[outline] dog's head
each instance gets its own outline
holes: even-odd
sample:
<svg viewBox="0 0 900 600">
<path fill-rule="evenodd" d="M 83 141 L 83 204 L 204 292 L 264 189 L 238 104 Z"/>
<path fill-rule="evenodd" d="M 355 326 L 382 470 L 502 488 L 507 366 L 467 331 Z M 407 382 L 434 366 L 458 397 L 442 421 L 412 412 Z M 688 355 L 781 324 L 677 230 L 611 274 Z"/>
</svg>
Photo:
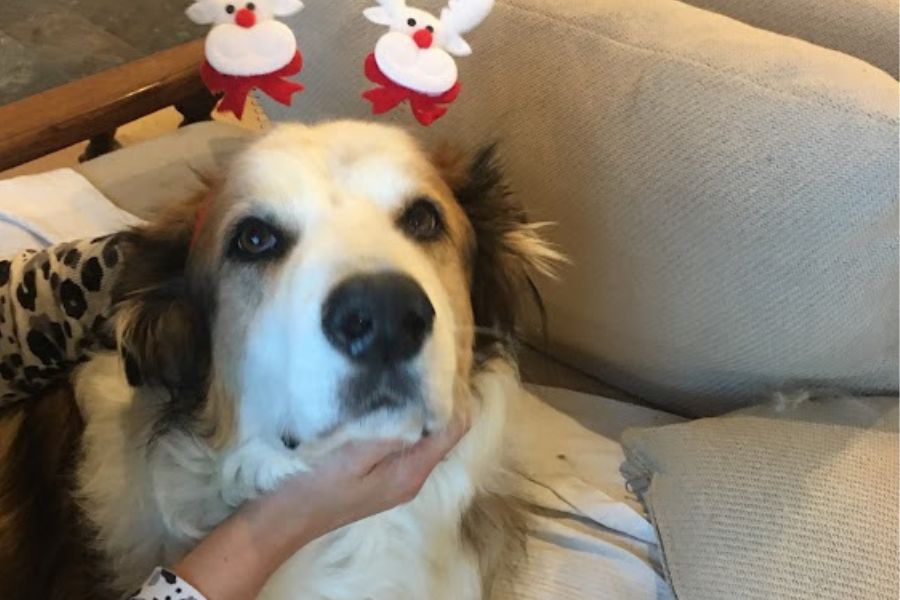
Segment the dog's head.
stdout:
<svg viewBox="0 0 900 600">
<path fill-rule="evenodd" d="M 426 156 L 407 134 L 389 127 L 353 122 L 335 122 L 312 127 L 283 125 L 255 142 L 236 160 L 221 185 L 197 205 L 123 237 L 127 265 L 117 293 L 119 338 L 130 383 L 168 390 L 161 427 L 187 426 L 209 438 L 213 446 L 251 440 L 298 452 L 337 437 L 401 437 L 410 441 L 440 427 L 468 400 L 470 375 L 488 344 L 513 337 L 520 295 L 529 293 L 528 267 L 546 271 L 557 255 L 541 239 L 503 187 L 490 149 L 465 162 L 447 154 Z"/>
</svg>

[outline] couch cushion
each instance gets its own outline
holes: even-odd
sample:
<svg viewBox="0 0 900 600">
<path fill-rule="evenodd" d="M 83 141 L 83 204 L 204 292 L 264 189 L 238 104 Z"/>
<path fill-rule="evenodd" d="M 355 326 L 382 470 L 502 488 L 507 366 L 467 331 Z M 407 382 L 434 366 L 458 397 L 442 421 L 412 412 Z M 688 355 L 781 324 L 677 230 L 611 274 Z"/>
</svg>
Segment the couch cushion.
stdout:
<svg viewBox="0 0 900 600">
<path fill-rule="evenodd" d="M 897 398 L 873 399 L 829 399 L 751 408 L 728 416 L 656 428 L 627 431 L 624 440 L 632 487 L 641 493 L 658 532 L 668 577 L 679 600 L 763 599 L 818 600 L 882 600 L 896 597 L 898 586 L 898 471 Z"/>
<path fill-rule="evenodd" d="M 414 125 L 407 106 L 378 119 L 407 124 L 425 140 L 453 138 L 468 146 L 499 138 L 511 184 L 536 217 L 559 222 L 552 236 L 575 263 L 562 271 L 562 284 L 540 281 L 548 309 L 551 350 L 557 358 L 667 410 L 696 415 L 720 412 L 756 401 L 784 382 L 832 385 L 858 392 L 897 390 L 897 133 L 898 83 L 884 72 L 848 55 L 775 34 L 672 0 L 591 0 L 579 2 L 499 0 L 491 17 L 468 37 L 475 54 L 459 60 L 463 92 L 446 116 L 428 129 Z M 305 52 L 328 58 L 311 62 L 301 78 L 308 90 L 289 108 L 265 102 L 270 118 L 370 117 L 360 93 L 367 88 L 361 64 L 382 30 L 363 19 L 354 4 L 312 4 L 292 22 Z"/>
<path fill-rule="evenodd" d="M 116 205 L 144 219 L 150 219 L 162 209 L 189 199 L 207 189 L 207 180 L 217 178 L 226 167 L 228 161 L 251 137 L 247 129 L 212 121 L 194 124 L 153 139 L 115 151 L 79 165 L 77 170 Z"/>
<path fill-rule="evenodd" d="M 684 0 L 689 4 L 713 10 L 761 28 L 800 38 L 822 46 L 835 49 L 866 61 L 886 71 L 896 79 L 898 75 L 898 36 L 900 32 L 900 13 L 897 0 L 770 0 L 766 1 L 728 0 Z"/>
</svg>

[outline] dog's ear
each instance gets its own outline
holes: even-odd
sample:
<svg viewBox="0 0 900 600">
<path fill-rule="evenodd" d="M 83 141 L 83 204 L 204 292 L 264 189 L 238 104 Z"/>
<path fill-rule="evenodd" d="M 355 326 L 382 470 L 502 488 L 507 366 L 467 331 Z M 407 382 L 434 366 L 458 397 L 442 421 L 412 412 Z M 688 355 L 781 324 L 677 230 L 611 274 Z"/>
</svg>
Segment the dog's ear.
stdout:
<svg viewBox="0 0 900 600">
<path fill-rule="evenodd" d="M 138 227 L 122 234 L 119 244 L 123 257 L 124 266 L 113 292 L 118 344 L 124 360 L 129 383 L 133 386 L 157 386 L 165 388 L 175 397 L 197 397 L 205 391 L 211 357 L 209 323 L 211 310 L 208 299 L 190 284 L 186 276 L 186 267 L 198 203 L 192 203 L 167 214 L 155 224 Z"/>
<path fill-rule="evenodd" d="M 475 323 L 481 333 L 489 332 L 487 338 L 480 336 L 482 343 L 491 342 L 490 338 L 514 339 L 520 334 L 519 327 L 524 308 L 522 298 L 532 298 L 543 315 L 543 308 L 537 289 L 529 275 L 531 271 L 555 278 L 555 265 L 565 259 L 556 249 L 541 237 L 540 230 L 548 224 L 529 222 L 525 209 L 510 193 L 498 164 L 495 145 L 490 145 L 475 153 L 469 161 L 443 147 L 435 156 L 435 162 L 473 227 L 474 237 L 470 262 L 472 275 L 471 292 Z"/>
</svg>

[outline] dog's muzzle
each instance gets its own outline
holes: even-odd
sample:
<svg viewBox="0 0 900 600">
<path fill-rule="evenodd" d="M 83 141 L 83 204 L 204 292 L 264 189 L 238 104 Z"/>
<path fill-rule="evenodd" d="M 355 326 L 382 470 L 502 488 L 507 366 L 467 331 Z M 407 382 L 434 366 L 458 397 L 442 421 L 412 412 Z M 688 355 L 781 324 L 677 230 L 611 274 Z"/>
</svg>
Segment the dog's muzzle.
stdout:
<svg viewBox="0 0 900 600">
<path fill-rule="evenodd" d="M 410 277 L 397 273 L 388 272 L 353 276 L 343 281 L 334 288 L 323 305 L 322 328 L 331 345 L 358 367 L 348 384 L 346 403 L 353 413 L 360 414 L 383 408 L 400 407 L 419 398 L 417 382 L 411 372 L 410 364 L 421 352 L 425 342 L 432 332 L 435 315 L 433 305 L 420 285 Z"/>
<path fill-rule="evenodd" d="M 393 273 L 353 276 L 340 283 L 330 294 L 324 305 L 322 323 L 326 337 L 334 347 L 357 364 L 372 368 L 388 368 L 408 361 L 418 354 L 432 329 L 435 313 L 432 305 L 424 291 L 414 280 L 407 276 Z"/>
</svg>

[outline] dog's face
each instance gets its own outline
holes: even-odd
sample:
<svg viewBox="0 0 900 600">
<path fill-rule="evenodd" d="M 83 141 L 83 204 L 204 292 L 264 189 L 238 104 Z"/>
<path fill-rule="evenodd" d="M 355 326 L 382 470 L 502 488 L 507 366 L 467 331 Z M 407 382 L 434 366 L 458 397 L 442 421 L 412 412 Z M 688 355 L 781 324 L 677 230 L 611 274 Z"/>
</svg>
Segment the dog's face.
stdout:
<svg viewBox="0 0 900 600">
<path fill-rule="evenodd" d="M 424 431 L 440 428 L 450 417 L 460 381 L 464 389 L 470 367 L 473 329 L 467 265 L 473 242 L 472 229 L 445 182 L 423 155 L 400 132 L 370 125 L 333 124 L 317 128 L 285 127 L 260 140 L 236 162 L 221 191 L 214 197 L 196 239 L 190 266 L 198 272 L 214 273 L 213 376 L 238 396 L 240 436 L 257 435 L 307 444 L 352 423 L 360 436 L 398 436 L 415 441 Z"/>
<path fill-rule="evenodd" d="M 282 126 L 254 143 L 234 163 L 223 183 L 196 208 L 197 215 L 138 231 L 125 238 L 126 260 L 133 260 L 120 286 L 120 339 L 132 384 L 167 387 L 172 399 L 166 414 L 222 443 L 266 443 L 292 453 L 328 446 L 336 439 L 398 437 L 411 441 L 441 427 L 469 401 L 469 378 L 479 329 L 502 338 L 512 333 L 516 294 L 526 282 L 525 266 L 544 268 L 554 252 L 542 243 L 501 188 L 487 152 L 466 172 L 457 164 L 427 156 L 404 132 L 383 126 L 340 121 L 314 127 Z"/>
</svg>

